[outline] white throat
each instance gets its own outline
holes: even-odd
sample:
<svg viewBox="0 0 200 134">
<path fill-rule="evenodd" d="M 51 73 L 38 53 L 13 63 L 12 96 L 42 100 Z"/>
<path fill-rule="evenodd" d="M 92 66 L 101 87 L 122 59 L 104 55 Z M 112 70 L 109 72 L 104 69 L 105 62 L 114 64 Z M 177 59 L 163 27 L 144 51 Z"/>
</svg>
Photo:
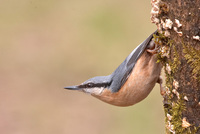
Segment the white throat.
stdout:
<svg viewBox="0 0 200 134">
<path fill-rule="evenodd" d="M 81 90 L 84 92 L 90 94 L 100 95 L 104 89 L 104 87 L 99 87 L 101 88 L 97 87 L 93 87 L 95 88 L 88 88 Z"/>
</svg>

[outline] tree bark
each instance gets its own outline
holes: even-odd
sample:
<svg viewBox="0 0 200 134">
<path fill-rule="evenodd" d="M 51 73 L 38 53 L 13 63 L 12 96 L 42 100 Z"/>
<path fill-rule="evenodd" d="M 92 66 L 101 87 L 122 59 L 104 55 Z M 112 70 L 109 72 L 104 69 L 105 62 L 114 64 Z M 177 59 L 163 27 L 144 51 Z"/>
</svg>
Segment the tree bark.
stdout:
<svg viewBox="0 0 200 134">
<path fill-rule="evenodd" d="M 162 63 L 164 68 L 166 84 L 165 86 L 166 92 L 164 96 L 164 108 L 166 119 L 165 118 L 166 134 L 185 134 L 196 134 L 194 133 L 200 134 L 200 0 L 152 0 L 151 3 L 152 4 L 151 17 L 152 22 L 156 24 L 159 32 L 159 36 L 154 36 L 155 42 L 160 45 L 160 52 L 158 55 L 158 62 Z"/>
</svg>

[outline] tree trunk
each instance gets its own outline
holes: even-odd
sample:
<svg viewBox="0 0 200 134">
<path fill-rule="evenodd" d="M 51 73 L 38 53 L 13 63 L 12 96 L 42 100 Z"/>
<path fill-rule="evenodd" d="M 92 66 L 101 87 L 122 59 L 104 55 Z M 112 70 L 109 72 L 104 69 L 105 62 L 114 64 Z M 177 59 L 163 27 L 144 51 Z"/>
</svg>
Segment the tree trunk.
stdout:
<svg viewBox="0 0 200 134">
<path fill-rule="evenodd" d="M 156 43 L 160 45 L 160 52 L 158 55 L 158 61 L 162 63 L 164 68 L 166 85 L 165 87 L 166 93 L 164 96 L 164 108 L 166 119 L 165 118 L 166 130 L 166 134 L 185 134 L 196 134 L 194 133 L 200 134 L 200 0 L 151 0 L 152 5 L 151 18 L 152 22 L 156 24 L 160 35 L 154 37 Z"/>
</svg>

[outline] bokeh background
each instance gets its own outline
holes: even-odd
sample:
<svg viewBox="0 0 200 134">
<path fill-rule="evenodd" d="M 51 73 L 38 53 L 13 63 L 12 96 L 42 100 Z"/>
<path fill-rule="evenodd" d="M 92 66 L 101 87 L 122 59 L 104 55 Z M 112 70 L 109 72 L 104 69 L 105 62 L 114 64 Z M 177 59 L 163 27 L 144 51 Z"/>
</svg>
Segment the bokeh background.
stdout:
<svg viewBox="0 0 200 134">
<path fill-rule="evenodd" d="M 162 105 L 162 98 L 159 93 L 158 84 L 149 96 L 145 100 L 140 103 L 130 107 L 118 107 L 109 105 L 83 93 L 64 90 L 63 87 L 66 86 L 78 84 L 93 76 L 110 74 L 129 54 L 132 50 L 152 33 L 156 28 L 150 21 L 150 11 L 151 9 L 150 0 L 83 0 L 1 0 L 0 3 L 0 133 L 3 134 L 107 134 L 159 134 L 164 133 L 164 115 Z"/>
</svg>

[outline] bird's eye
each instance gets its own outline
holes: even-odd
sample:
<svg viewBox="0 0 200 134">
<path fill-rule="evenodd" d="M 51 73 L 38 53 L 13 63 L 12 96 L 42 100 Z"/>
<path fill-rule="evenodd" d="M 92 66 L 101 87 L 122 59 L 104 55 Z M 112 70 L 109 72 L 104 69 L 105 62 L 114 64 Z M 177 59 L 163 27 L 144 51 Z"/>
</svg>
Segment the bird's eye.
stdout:
<svg viewBox="0 0 200 134">
<path fill-rule="evenodd" d="M 94 84 L 92 83 L 88 83 L 86 86 L 87 88 L 92 87 L 93 87 Z"/>
</svg>

